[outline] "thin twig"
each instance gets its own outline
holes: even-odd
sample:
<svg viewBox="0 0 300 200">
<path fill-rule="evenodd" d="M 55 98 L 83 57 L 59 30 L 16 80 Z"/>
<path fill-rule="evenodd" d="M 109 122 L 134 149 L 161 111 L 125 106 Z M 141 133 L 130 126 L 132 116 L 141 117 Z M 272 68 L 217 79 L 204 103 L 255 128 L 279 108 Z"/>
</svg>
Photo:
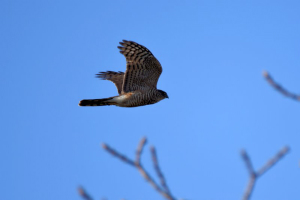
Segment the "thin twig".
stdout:
<svg viewBox="0 0 300 200">
<path fill-rule="evenodd" d="M 160 182 L 162 186 L 165 190 L 166 192 L 170 194 L 170 191 L 166 183 L 166 181 L 160 169 L 158 162 L 156 151 L 155 147 L 151 146 L 150 149 L 151 153 L 154 166 L 154 168 L 160 180 Z"/>
<path fill-rule="evenodd" d="M 83 199 L 86 200 L 92 200 L 92 199 L 88 193 L 87 195 L 87 193 L 82 187 L 78 187 L 78 192 Z"/>
<path fill-rule="evenodd" d="M 242 150 L 241 153 L 241 155 L 244 160 L 250 176 L 256 175 L 255 174 L 255 172 L 252 164 L 250 158 L 245 150 Z"/>
<path fill-rule="evenodd" d="M 132 160 L 123 155 L 110 147 L 108 145 L 104 144 L 102 146 L 107 152 L 118 158 L 128 164 L 137 168 L 140 173 L 150 184 L 153 188 L 165 198 L 169 200 L 176 200 L 170 192 L 166 184 L 166 182 L 161 172 L 157 161 L 156 154 L 154 151 L 155 155 L 156 161 L 153 160 L 154 164 L 157 168 L 155 167 L 155 169 L 160 179 L 163 186 L 159 186 L 149 174 L 142 165 L 141 162 L 141 155 L 144 147 L 147 141 L 145 137 L 141 139 L 141 140 L 136 151 L 136 157 L 135 161 Z M 151 150 L 152 154 L 152 158 L 153 157 L 153 153 Z M 163 183 L 162 181 L 163 178 Z"/>
<path fill-rule="evenodd" d="M 141 155 L 144 147 L 147 141 L 146 137 L 143 137 L 140 142 L 137 148 L 136 155 L 136 157 L 135 164 L 138 165 L 140 164 Z"/>
<path fill-rule="evenodd" d="M 257 171 L 257 176 L 261 176 L 262 175 L 273 166 L 284 156 L 288 153 L 289 149 L 289 147 L 285 146 L 287 147 L 284 147 L 272 158 L 263 166 Z"/>
<path fill-rule="evenodd" d="M 245 150 L 242 150 L 241 153 L 241 155 L 245 163 L 250 177 L 246 190 L 244 194 L 243 200 L 247 200 L 251 198 L 250 197 L 252 192 L 253 191 L 257 176 L 252 164 L 250 158 Z"/>
<path fill-rule="evenodd" d="M 131 160 L 125 156 L 121 154 L 109 146 L 105 144 L 102 144 L 102 148 L 104 149 L 114 156 L 115 156 L 124 162 L 130 165 L 135 166 L 135 162 Z"/>
<path fill-rule="evenodd" d="M 296 94 L 290 92 L 284 88 L 276 82 L 274 80 L 271 76 L 267 71 L 263 71 L 263 75 L 270 85 L 280 92 L 281 93 L 286 96 L 295 100 L 300 101 L 300 95 L 296 95 Z"/>
<path fill-rule="evenodd" d="M 249 173 L 250 178 L 242 199 L 245 200 L 249 200 L 253 192 L 254 187 L 257 180 L 260 177 L 267 171 L 272 167 L 284 156 L 288 153 L 289 149 L 289 147 L 283 147 L 274 157 L 270 159 L 256 172 L 255 171 L 252 164 L 250 159 L 246 151 L 244 150 L 241 151 L 241 155 L 246 165 L 247 169 Z"/>
<path fill-rule="evenodd" d="M 141 175 L 147 180 L 154 189 L 167 199 L 171 200 L 173 199 L 168 197 L 170 196 L 162 189 L 161 188 L 154 180 L 144 168 L 141 164 L 140 164 L 136 166 Z"/>
</svg>

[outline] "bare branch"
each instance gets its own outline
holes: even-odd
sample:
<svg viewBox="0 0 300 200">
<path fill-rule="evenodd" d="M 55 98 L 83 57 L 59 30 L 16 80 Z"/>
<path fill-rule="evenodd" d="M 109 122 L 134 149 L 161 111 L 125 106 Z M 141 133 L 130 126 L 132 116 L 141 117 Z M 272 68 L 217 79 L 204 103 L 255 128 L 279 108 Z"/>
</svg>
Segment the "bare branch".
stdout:
<svg viewBox="0 0 300 200">
<path fill-rule="evenodd" d="M 91 195 L 88 195 L 86 191 L 80 186 L 79 188 L 78 186 L 78 192 L 83 199 L 86 200 L 91 200 L 93 199 L 89 196 Z"/>
<path fill-rule="evenodd" d="M 155 149 L 153 154 L 153 150 L 152 153 L 152 157 L 154 155 L 155 159 L 155 161 L 153 160 L 155 168 L 156 171 L 161 181 L 162 185 L 163 186 L 159 186 L 149 174 L 142 165 L 141 162 L 141 155 L 144 147 L 147 141 L 145 137 L 141 139 L 141 140 L 136 151 L 136 158 L 135 162 L 108 146 L 109 145 L 103 144 L 102 146 L 107 152 L 118 158 L 128 164 L 133 166 L 137 168 L 141 175 L 149 182 L 151 186 L 165 198 L 169 200 L 175 200 L 175 198 L 171 194 L 166 184 L 166 182 L 161 172 L 157 161 Z"/>
<path fill-rule="evenodd" d="M 245 163 L 250 176 L 250 178 L 242 199 L 245 200 L 249 200 L 253 191 L 255 184 L 258 178 L 260 177 L 267 171 L 272 167 L 285 155 L 286 155 L 289 150 L 289 147 L 284 147 L 272 158 L 267 161 L 265 165 L 263 165 L 256 173 L 255 171 L 252 164 L 250 159 L 248 155 L 245 150 L 243 150 L 241 151 L 241 155 Z"/>
<path fill-rule="evenodd" d="M 140 173 L 144 179 L 148 181 L 151 186 L 167 200 L 176 200 L 171 193 L 159 165 L 158 161 L 155 147 L 151 146 L 150 150 L 155 171 L 160 181 L 160 185 L 156 183 L 150 175 L 143 166 L 141 162 L 141 155 L 146 144 L 147 140 L 144 136 L 140 141 L 136 151 L 136 156 L 135 161 L 129 158 L 115 150 L 106 144 L 102 144 L 102 146 L 107 152 L 126 163 L 136 168 Z M 272 158 L 270 159 L 257 171 L 254 170 L 251 160 L 246 151 L 244 150 L 241 151 L 241 155 L 245 163 L 250 177 L 245 191 L 242 200 L 249 200 L 253 192 L 254 187 L 258 178 L 262 176 L 267 171 L 272 167 L 289 152 L 289 147 L 284 147 Z M 78 191 L 81 197 L 85 200 L 93 200 L 82 187 L 78 187 Z"/>
<path fill-rule="evenodd" d="M 276 82 L 274 80 L 267 71 L 263 71 L 263 75 L 265 78 L 269 83 L 269 84 L 281 93 L 286 96 L 295 100 L 300 101 L 300 95 L 296 95 L 296 94 L 290 92 L 284 88 Z"/>
</svg>

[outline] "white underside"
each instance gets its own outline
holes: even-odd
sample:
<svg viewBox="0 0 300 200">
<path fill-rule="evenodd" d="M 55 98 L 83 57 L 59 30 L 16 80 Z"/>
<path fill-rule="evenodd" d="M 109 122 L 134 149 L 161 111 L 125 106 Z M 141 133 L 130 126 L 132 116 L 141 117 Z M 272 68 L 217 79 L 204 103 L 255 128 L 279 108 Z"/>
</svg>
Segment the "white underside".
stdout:
<svg viewBox="0 0 300 200">
<path fill-rule="evenodd" d="M 127 98 L 126 95 L 123 95 L 116 97 L 111 100 L 112 101 L 117 103 L 121 103 Z"/>
</svg>

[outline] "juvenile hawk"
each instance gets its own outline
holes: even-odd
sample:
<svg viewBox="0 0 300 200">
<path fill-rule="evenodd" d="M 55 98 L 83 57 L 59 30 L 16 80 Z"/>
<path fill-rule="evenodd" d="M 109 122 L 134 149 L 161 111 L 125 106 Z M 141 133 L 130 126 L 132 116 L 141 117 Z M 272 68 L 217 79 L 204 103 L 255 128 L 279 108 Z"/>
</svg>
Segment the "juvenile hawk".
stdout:
<svg viewBox="0 0 300 200">
<path fill-rule="evenodd" d="M 126 59 L 127 65 L 125 74 L 122 72 L 115 72 L 109 71 L 96 74 L 98 78 L 105 80 L 109 80 L 113 82 L 117 88 L 119 96 L 109 97 L 111 98 L 95 99 L 81 100 L 78 106 L 95 106 L 114 105 L 122 107 L 134 107 L 147 105 L 156 103 L 168 97 L 167 93 L 163 91 L 156 88 L 159 77 L 162 72 L 162 68 L 158 60 L 154 56 L 147 48 L 132 41 L 123 40 L 123 42 L 120 42 L 121 46 L 118 46 L 120 53 L 124 55 Z"/>
</svg>

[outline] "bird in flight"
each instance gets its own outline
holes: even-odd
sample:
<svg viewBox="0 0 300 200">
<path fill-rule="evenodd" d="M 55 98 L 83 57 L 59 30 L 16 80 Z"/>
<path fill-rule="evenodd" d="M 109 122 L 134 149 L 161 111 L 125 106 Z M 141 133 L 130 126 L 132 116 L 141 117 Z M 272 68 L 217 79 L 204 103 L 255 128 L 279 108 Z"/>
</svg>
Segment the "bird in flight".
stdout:
<svg viewBox="0 0 300 200">
<path fill-rule="evenodd" d="M 127 65 L 125 73 L 121 72 L 115 72 L 111 71 L 103 72 L 96 74 L 97 78 L 108 80 L 113 82 L 117 88 L 119 95 L 112 97 L 100 99 L 87 99 L 79 101 L 79 106 L 98 106 L 115 105 L 121 107 L 135 107 L 147 105 L 156 103 L 166 98 L 169 98 L 166 92 L 159 90 L 156 88 L 159 77 L 162 72 L 162 68 L 159 62 L 149 50 L 145 47 L 135 42 L 123 40 L 118 47 L 120 49 L 120 53 L 124 55 L 126 59 Z"/>
</svg>

